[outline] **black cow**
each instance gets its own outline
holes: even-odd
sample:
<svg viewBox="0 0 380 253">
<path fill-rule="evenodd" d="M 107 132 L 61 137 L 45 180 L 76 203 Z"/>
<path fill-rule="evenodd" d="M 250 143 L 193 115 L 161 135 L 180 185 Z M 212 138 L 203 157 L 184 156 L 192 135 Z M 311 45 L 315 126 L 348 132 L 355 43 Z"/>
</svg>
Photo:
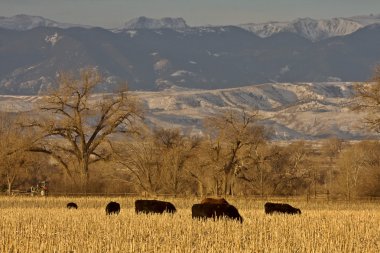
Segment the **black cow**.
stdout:
<svg viewBox="0 0 380 253">
<path fill-rule="evenodd" d="M 208 203 L 205 203 L 201 204 L 194 204 L 192 207 L 192 218 L 211 218 L 215 219 L 217 218 L 226 217 L 231 219 L 235 219 L 241 222 L 242 224 L 243 220 L 243 219 L 236 208 L 232 205 L 228 204 L 218 204 Z"/>
<path fill-rule="evenodd" d="M 117 214 L 121 213 L 120 212 L 120 204 L 116 202 L 109 202 L 107 205 L 105 211 L 106 209 L 106 215 Z"/>
<path fill-rule="evenodd" d="M 70 202 L 65 206 L 69 209 L 78 209 L 78 205 L 77 204 L 73 202 Z"/>
<path fill-rule="evenodd" d="M 267 214 L 279 213 L 290 214 L 301 214 L 301 210 L 297 208 L 295 208 L 288 204 L 278 203 L 273 203 L 267 202 L 264 206 L 266 215 Z"/>
<path fill-rule="evenodd" d="M 135 203 L 135 209 L 136 213 L 158 213 L 162 214 L 164 212 L 173 213 L 177 212 L 175 207 L 172 203 L 163 201 L 155 200 L 136 200 Z"/>
</svg>

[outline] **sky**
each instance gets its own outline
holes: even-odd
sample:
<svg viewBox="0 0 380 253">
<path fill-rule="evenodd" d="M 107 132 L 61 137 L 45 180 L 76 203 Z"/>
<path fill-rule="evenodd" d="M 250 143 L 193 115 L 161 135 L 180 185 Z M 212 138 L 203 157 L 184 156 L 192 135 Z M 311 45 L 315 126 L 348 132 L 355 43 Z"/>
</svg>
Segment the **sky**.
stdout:
<svg viewBox="0 0 380 253">
<path fill-rule="evenodd" d="M 109 28 L 121 27 L 128 20 L 141 16 L 153 18 L 172 17 L 183 17 L 190 26 L 208 25 L 233 25 L 247 23 L 256 23 L 272 21 L 290 21 L 297 18 L 308 17 L 318 19 L 337 17 L 348 17 L 358 15 L 380 14 L 380 0 L 0 0 L 0 16 L 8 17 L 19 14 L 24 14 L 40 16 L 61 22 L 97 26 Z"/>
</svg>

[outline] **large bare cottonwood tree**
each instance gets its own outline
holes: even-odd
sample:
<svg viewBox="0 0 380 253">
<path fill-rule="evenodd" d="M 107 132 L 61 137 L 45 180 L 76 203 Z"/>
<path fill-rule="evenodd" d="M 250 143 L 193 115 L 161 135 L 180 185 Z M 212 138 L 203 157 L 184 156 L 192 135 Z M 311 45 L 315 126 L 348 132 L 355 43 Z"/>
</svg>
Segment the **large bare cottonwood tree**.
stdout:
<svg viewBox="0 0 380 253">
<path fill-rule="evenodd" d="M 95 94 L 96 88 L 101 85 L 103 80 L 101 74 L 96 69 L 88 68 L 80 71 L 79 78 L 69 73 L 62 73 L 59 77 L 59 88 L 51 92 L 47 95 L 43 97 L 39 106 L 40 111 L 44 113 L 44 118 L 34 121 L 32 125 L 38 127 L 43 133 L 41 137 L 30 150 L 33 151 L 46 153 L 56 160 L 65 170 L 69 176 L 77 183 L 77 177 L 79 176 L 82 190 L 86 191 L 90 173 L 89 167 L 98 161 L 105 160 L 109 158 L 111 154 L 110 144 L 114 133 L 135 131 L 137 119 L 141 117 L 141 111 L 135 98 L 128 93 L 125 87 L 116 93 L 108 94 Z"/>
</svg>

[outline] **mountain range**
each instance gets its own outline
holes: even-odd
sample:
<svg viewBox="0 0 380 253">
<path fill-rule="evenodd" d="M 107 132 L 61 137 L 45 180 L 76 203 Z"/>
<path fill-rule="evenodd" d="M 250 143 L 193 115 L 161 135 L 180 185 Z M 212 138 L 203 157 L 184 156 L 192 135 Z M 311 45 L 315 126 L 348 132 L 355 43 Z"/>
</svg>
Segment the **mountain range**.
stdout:
<svg viewBox="0 0 380 253">
<path fill-rule="evenodd" d="M 319 41 L 327 38 L 351 34 L 359 29 L 372 24 L 380 24 L 380 14 L 376 15 L 370 15 L 366 15 L 343 18 L 320 19 L 320 20 L 309 18 L 299 18 L 289 22 L 272 21 L 263 23 L 249 23 L 237 25 L 236 26 L 251 32 L 263 38 L 269 37 L 277 33 L 288 32 L 296 34 L 312 41 Z M 0 17 L 0 28 L 22 31 L 29 30 L 38 27 L 53 27 L 65 29 L 72 27 L 76 27 L 91 28 L 91 26 L 66 23 L 59 22 L 41 17 L 21 14 L 10 17 Z M 108 29 L 115 32 L 122 30 L 147 29 L 168 29 L 183 30 L 191 28 L 182 17 L 175 18 L 167 17 L 159 19 L 155 19 L 142 16 L 127 21 L 123 26 L 116 28 Z M 216 27 L 214 26 L 200 26 L 203 27 Z"/>
<path fill-rule="evenodd" d="M 55 86 L 60 71 L 74 71 L 87 66 L 95 66 L 106 76 L 101 91 L 112 91 L 120 81 L 127 80 L 131 90 L 158 90 L 175 86 L 200 89 L 230 88 L 262 83 L 291 82 L 364 81 L 371 77 L 372 68 L 380 62 L 380 15 L 360 16 L 348 18 L 338 18 L 327 20 L 299 19 L 289 22 L 273 22 L 262 24 L 246 24 L 235 26 L 209 26 L 191 27 L 181 18 L 152 19 L 144 17 L 140 17 L 127 22 L 121 27 L 109 29 L 62 23 L 35 16 L 19 15 L 12 17 L 0 17 L 0 94 L 36 95 L 51 86 Z"/>
</svg>

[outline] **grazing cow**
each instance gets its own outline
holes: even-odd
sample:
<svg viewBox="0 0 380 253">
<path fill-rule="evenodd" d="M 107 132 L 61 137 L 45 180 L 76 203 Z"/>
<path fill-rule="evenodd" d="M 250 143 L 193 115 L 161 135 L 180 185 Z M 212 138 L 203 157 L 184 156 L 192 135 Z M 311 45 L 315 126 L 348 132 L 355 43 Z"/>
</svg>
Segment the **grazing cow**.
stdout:
<svg viewBox="0 0 380 253">
<path fill-rule="evenodd" d="M 202 204 L 208 203 L 211 204 L 230 204 L 223 198 L 206 198 L 202 200 L 201 203 Z"/>
<path fill-rule="evenodd" d="M 106 214 L 108 215 L 115 214 L 119 214 L 120 212 L 120 204 L 116 202 L 109 202 L 106 207 Z"/>
<path fill-rule="evenodd" d="M 65 206 L 69 209 L 78 209 L 78 205 L 77 204 L 73 202 L 70 202 Z"/>
<path fill-rule="evenodd" d="M 273 203 L 267 202 L 264 206 L 266 215 L 267 214 L 279 213 L 290 214 L 301 214 L 301 210 L 297 208 L 295 208 L 288 204 L 278 203 Z"/>
<path fill-rule="evenodd" d="M 242 224 L 243 220 L 238 211 L 233 205 L 227 204 L 219 204 L 205 203 L 203 204 L 194 204 L 192 207 L 192 218 L 212 218 L 214 219 L 222 217 L 226 217 L 231 219 L 235 219 L 241 222 Z"/>
<path fill-rule="evenodd" d="M 163 201 L 155 200 L 136 200 L 135 203 L 135 209 L 136 213 L 141 213 L 139 212 L 146 213 L 158 213 L 162 214 L 164 212 L 173 213 L 177 212 L 175 207 L 172 203 Z"/>
</svg>

